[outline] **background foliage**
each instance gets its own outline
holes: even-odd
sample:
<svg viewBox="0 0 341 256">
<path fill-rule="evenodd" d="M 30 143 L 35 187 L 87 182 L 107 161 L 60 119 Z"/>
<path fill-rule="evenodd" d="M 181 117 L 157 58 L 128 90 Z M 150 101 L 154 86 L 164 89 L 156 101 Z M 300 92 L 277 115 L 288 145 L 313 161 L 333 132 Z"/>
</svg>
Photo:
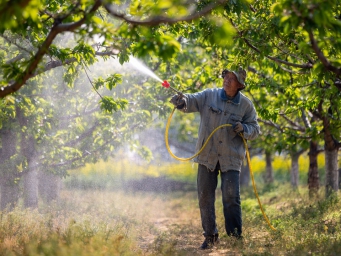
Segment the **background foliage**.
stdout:
<svg viewBox="0 0 341 256">
<path fill-rule="evenodd" d="M 170 107 L 168 101 L 172 93 L 160 86 L 159 82 L 166 79 L 179 91 L 191 93 L 212 87 L 220 87 L 222 82 L 220 75 L 223 68 L 235 69 L 243 65 L 248 71 L 247 87 L 244 93 L 254 102 L 262 128 L 262 134 L 258 140 L 253 142 L 254 155 L 284 153 L 293 157 L 308 151 L 316 156 L 321 151 L 325 151 L 326 192 L 338 191 L 338 153 L 340 146 L 340 44 L 340 2 L 315 0 L 303 1 L 181 1 L 115 1 L 89 0 L 72 2 L 68 0 L 56 1 L 23 0 L 13 3 L 6 1 L 0 4 L 0 98 L 1 159 L 4 164 L 1 170 L 3 195 L 11 195 L 10 186 L 32 178 L 37 170 L 65 177 L 68 170 L 93 162 L 115 156 L 123 145 L 127 144 L 145 158 L 151 160 L 154 153 L 142 144 L 136 135 L 146 127 L 163 128 L 159 121 L 169 113 Z M 181 129 L 178 136 L 181 142 L 193 143 L 197 135 L 192 122 L 197 122 L 199 117 L 191 116 L 185 117 L 179 116 L 173 129 Z M 133 56 L 138 57 L 159 77 L 155 80 L 143 75 L 132 67 L 122 70 L 116 63 L 124 64 L 131 63 Z M 313 153 L 312 144 L 317 144 L 318 149 Z M 316 169 L 309 169 L 309 173 L 313 172 L 317 176 Z"/>
</svg>

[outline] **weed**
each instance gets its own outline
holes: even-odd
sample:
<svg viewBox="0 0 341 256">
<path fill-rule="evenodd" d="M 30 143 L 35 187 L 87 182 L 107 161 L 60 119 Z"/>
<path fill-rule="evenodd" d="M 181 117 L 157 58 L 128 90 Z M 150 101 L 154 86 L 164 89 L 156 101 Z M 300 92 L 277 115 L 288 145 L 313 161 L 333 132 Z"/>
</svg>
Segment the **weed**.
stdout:
<svg viewBox="0 0 341 256">
<path fill-rule="evenodd" d="M 301 187 L 294 192 L 288 184 L 278 184 L 264 190 L 260 184 L 260 198 L 266 213 L 276 231 L 271 230 L 264 220 L 255 197 L 248 189 L 242 190 L 243 234 L 243 241 L 234 240 L 225 234 L 220 190 L 217 188 L 216 217 L 221 241 L 212 251 L 204 252 L 197 250 L 203 240 L 196 191 L 166 193 L 136 192 L 96 190 L 63 190 L 59 201 L 51 205 L 40 204 L 37 210 L 15 208 L 13 212 L 0 212 L 0 255 L 9 256 L 23 255 L 27 256 L 44 255 L 78 255 L 82 256 L 93 255 L 194 255 L 263 255 L 341 255 L 341 249 L 341 204 L 338 193 L 327 199 L 322 196 L 315 199 L 309 198 L 307 187 Z"/>
</svg>

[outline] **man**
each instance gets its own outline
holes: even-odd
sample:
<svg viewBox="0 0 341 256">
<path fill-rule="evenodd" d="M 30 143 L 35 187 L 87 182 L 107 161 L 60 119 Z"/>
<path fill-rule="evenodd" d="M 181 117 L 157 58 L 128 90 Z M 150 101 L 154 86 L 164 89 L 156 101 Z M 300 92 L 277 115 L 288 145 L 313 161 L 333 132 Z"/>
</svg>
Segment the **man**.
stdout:
<svg viewBox="0 0 341 256">
<path fill-rule="evenodd" d="M 196 152 L 200 150 L 210 134 L 215 128 L 223 124 L 230 124 L 233 126 L 219 129 L 212 137 L 203 151 L 193 160 L 198 163 L 197 188 L 202 225 L 205 239 L 200 248 L 205 249 L 212 248 L 214 244 L 218 242 L 218 234 L 215 211 L 215 191 L 217 187 L 219 171 L 221 176 L 221 186 L 224 216 L 225 220 L 225 228 L 228 236 L 233 236 L 237 238 L 241 238 L 242 232 L 242 218 L 240 200 L 240 174 L 241 166 L 245 156 L 245 148 L 241 135 L 250 140 L 254 139 L 260 134 L 260 130 L 257 120 L 257 115 L 253 103 L 244 95 L 239 91 L 245 88 L 246 71 L 241 68 L 237 71 L 224 70 L 222 73 L 223 81 L 223 88 L 208 89 L 194 94 L 176 95 L 172 97 L 171 101 L 177 108 L 184 112 L 199 112 L 201 117 Z"/>
</svg>

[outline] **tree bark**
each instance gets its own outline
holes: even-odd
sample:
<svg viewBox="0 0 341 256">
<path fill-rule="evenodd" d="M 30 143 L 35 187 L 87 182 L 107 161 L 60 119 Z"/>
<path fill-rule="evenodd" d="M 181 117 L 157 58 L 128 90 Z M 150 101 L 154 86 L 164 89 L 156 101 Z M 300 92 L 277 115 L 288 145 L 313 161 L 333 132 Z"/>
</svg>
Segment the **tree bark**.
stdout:
<svg viewBox="0 0 341 256">
<path fill-rule="evenodd" d="M 21 149 L 20 153 L 25 157 L 27 161 L 28 167 L 23 176 L 23 189 L 24 203 L 24 207 L 29 208 L 34 208 L 38 207 L 38 186 L 36 160 L 36 149 L 35 144 L 36 142 L 34 136 L 26 130 L 22 129 L 21 134 L 20 149 Z M 30 125 L 28 118 L 24 115 L 22 110 L 18 106 L 16 109 L 17 119 L 21 128 L 26 127 L 27 129 Z"/>
<path fill-rule="evenodd" d="M 37 173 L 37 169 L 33 167 L 32 168 L 32 163 L 29 163 L 29 167 L 28 165 L 29 170 L 23 175 L 23 181 L 24 201 L 24 207 L 29 208 L 37 208 L 38 206 L 38 186 Z"/>
<path fill-rule="evenodd" d="M 337 192 L 338 190 L 338 182 L 339 178 L 338 167 L 338 150 L 337 148 L 333 150 L 326 150 L 325 153 L 326 176 L 326 197 L 329 197 L 333 192 Z"/>
<path fill-rule="evenodd" d="M 51 173 L 41 171 L 40 173 L 39 171 L 39 179 L 38 177 L 39 183 L 38 187 L 39 191 L 39 194 L 46 203 L 48 203 L 54 200 L 58 200 L 59 198 L 60 191 L 61 187 L 61 178 L 58 176 Z"/>
<path fill-rule="evenodd" d="M 309 197 L 312 198 L 316 197 L 318 195 L 318 191 L 320 186 L 319 176 L 318 169 L 318 163 L 317 159 L 319 151 L 318 150 L 318 145 L 316 141 L 311 141 L 310 144 L 310 150 L 308 154 L 309 156 L 309 164 L 308 177 L 308 181 Z"/>
<path fill-rule="evenodd" d="M 325 117 L 323 120 L 324 133 L 325 149 L 325 158 L 326 180 L 325 189 L 326 193 L 326 197 L 329 197 L 333 192 L 337 192 L 338 190 L 338 181 L 339 177 L 338 172 L 338 149 L 337 144 L 331 132 L 330 128 L 330 124 L 329 120 Z"/>
<path fill-rule="evenodd" d="M 38 207 L 38 171 L 36 166 L 35 141 L 33 137 L 31 135 L 26 141 L 26 136 L 22 136 L 22 152 L 25 157 L 26 157 L 28 164 L 28 170 L 24 173 L 23 178 L 23 184 L 24 202 L 24 206 L 27 208 L 34 208 Z"/>
<path fill-rule="evenodd" d="M 299 184 L 299 166 L 298 161 L 300 154 L 298 153 L 292 153 L 291 156 L 291 186 L 295 189 L 297 189 Z"/>
<path fill-rule="evenodd" d="M 2 128 L 0 131 L 1 146 L 0 151 L 0 184 L 1 190 L 0 209 L 3 210 L 7 209 L 12 210 L 16 205 L 18 200 L 19 194 L 19 188 L 17 183 L 15 183 L 16 174 L 16 170 L 13 170 L 8 163 L 11 161 L 11 157 L 16 154 L 16 148 L 17 138 L 15 133 L 12 129 L 8 129 Z"/>
<path fill-rule="evenodd" d="M 272 158 L 272 156 L 270 152 L 266 152 L 265 154 L 266 162 L 266 171 L 264 175 L 264 179 L 265 183 L 270 184 L 268 183 L 273 183 L 274 179 L 273 175 Z"/>
<path fill-rule="evenodd" d="M 1 203 L 0 205 L 1 211 L 7 210 L 11 211 L 17 204 L 17 203 L 19 196 L 19 188 L 17 184 L 13 182 L 12 184 L 8 184 L 7 182 L 3 182 L 2 180 L 1 185 Z"/>
</svg>

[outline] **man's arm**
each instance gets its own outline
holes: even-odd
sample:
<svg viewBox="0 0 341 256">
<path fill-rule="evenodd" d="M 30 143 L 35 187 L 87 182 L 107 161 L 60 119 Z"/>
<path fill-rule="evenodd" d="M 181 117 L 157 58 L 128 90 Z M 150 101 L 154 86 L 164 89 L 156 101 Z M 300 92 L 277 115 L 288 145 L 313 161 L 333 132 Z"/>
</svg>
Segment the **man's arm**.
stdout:
<svg viewBox="0 0 341 256">
<path fill-rule="evenodd" d="M 196 112 L 200 112 L 202 109 L 204 105 L 206 97 L 206 90 L 192 94 L 185 94 L 185 106 L 182 110 L 182 111 L 187 113 Z"/>
<path fill-rule="evenodd" d="M 253 104 L 250 104 L 249 108 L 247 110 L 242 122 L 244 138 L 250 140 L 256 139 L 260 133 L 260 127 L 257 120 L 257 114 Z"/>
</svg>

